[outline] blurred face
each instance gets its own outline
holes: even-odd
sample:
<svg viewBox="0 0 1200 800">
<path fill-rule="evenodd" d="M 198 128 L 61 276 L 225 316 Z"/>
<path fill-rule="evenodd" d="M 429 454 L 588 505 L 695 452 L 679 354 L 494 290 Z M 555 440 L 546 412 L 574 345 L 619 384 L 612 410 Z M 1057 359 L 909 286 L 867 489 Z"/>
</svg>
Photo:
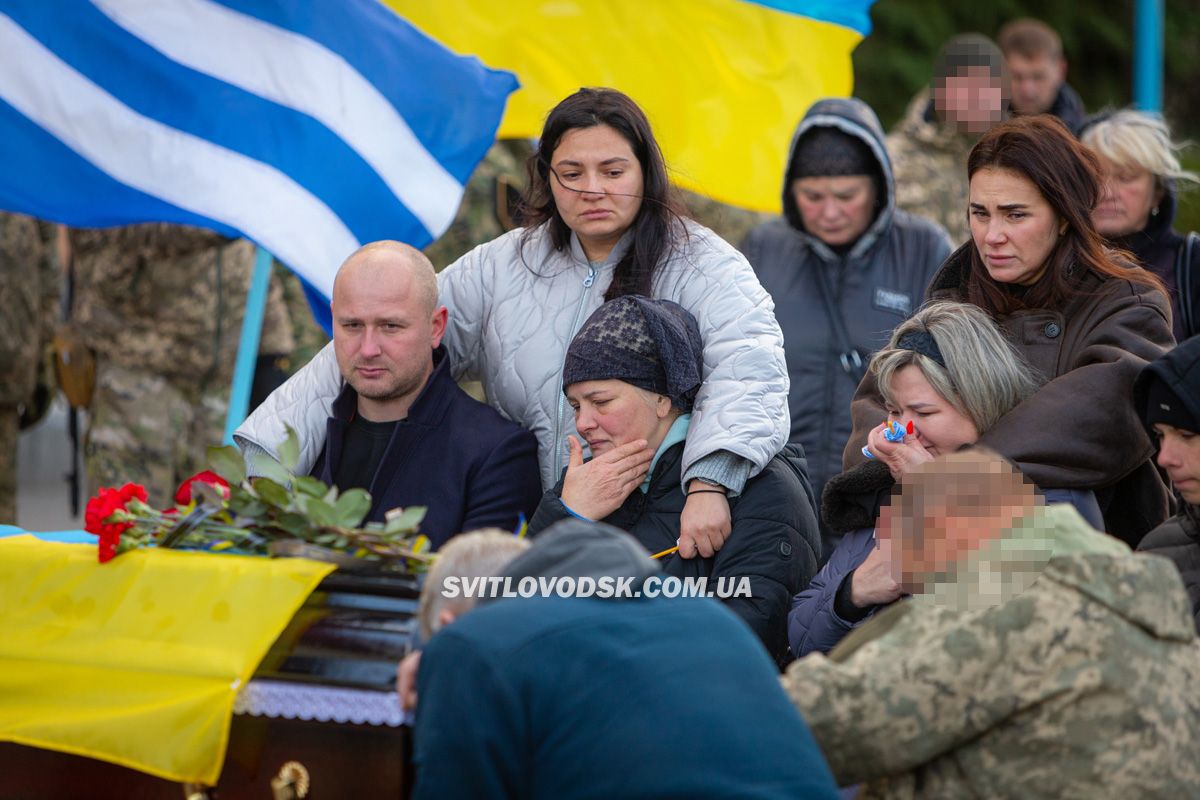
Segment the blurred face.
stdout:
<svg viewBox="0 0 1200 800">
<path fill-rule="evenodd" d="M 1019 114 L 1037 114 L 1047 112 L 1053 104 L 1066 75 L 1066 59 L 1043 54 L 1029 58 L 1013 52 L 1006 60 L 1012 83 L 1012 107 Z"/>
<path fill-rule="evenodd" d="M 907 531 L 902 532 L 893 524 L 893 537 L 900 542 L 894 551 L 899 553 L 899 582 L 911 593 L 921 593 L 931 588 L 923 583 L 931 577 L 949 571 L 950 567 L 972 550 L 978 549 L 981 543 L 991 537 L 991 531 L 985 532 L 978 519 L 950 516 L 942 509 L 927 509 L 922 523 L 922 534 L 919 539 Z"/>
<path fill-rule="evenodd" d="M 1154 175 L 1139 166 L 1121 166 L 1101 155 L 1097 154 L 1103 168 L 1103 191 L 1099 203 L 1092 213 L 1092 220 L 1099 233 L 1108 238 L 1113 238 L 1128 235 L 1145 229 L 1149 221 L 1152 209 L 1160 202 L 1162 193 L 1157 188 Z"/>
<path fill-rule="evenodd" d="M 1188 504 L 1200 504 L 1200 436 L 1195 432 L 1157 423 L 1154 427 L 1159 439 L 1159 451 L 1156 461 L 1167 472 L 1172 484 Z"/>
<path fill-rule="evenodd" d="M 334 348 L 341 375 L 359 395 L 358 411 L 370 421 L 390 421 L 404 417 L 411 402 L 424 386 L 433 368 L 433 351 L 440 343 L 446 324 L 446 309 L 442 307 L 430 312 L 427 299 L 416 290 L 415 282 L 407 267 L 388 253 L 368 256 L 350 269 L 344 268 L 335 283 L 332 305 Z"/>
<path fill-rule="evenodd" d="M 993 78 L 988 67 L 969 67 L 950 77 L 934 88 L 933 95 L 934 107 L 942 119 L 954 125 L 960 131 L 978 135 L 985 132 L 1001 120 L 1005 101 L 1003 88 L 998 78 Z"/>
<path fill-rule="evenodd" d="M 591 127 L 572 129 L 563 136 L 551 156 L 551 188 L 556 206 L 565 223 L 578 237 L 589 260 L 603 260 L 636 218 L 642 204 L 643 176 L 641 166 L 629 143 L 618 131 L 606 124 Z"/>
<path fill-rule="evenodd" d="M 649 449 L 655 450 L 663 440 L 673 421 L 669 399 L 615 379 L 577 382 L 567 387 L 567 399 L 574 411 L 576 428 L 591 449 L 593 456 L 599 456 L 611 449 L 641 439 L 647 440 Z"/>
<path fill-rule="evenodd" d="M 853 243 L 866 231 L 874 219 L 877 195 L 874 182 L 868 175 L 799 178 L 792 182 L 792 190 L 805 230 L 828 245 L 839 246 Z"/>
<path fill-rule="evenodd" d="M 1042 277 L 1054 247 L 1066 227 L 1032 182 L 1020 174 L 1004 169 L 985 168 L 978 171 L 970 180 L 970 228 L 973 241 L 990 276 L 998 282 L 1029 286 Z"/>
<path fill-rule="evenodd" d="M 890 388 L 893 400 L 887 406 L 890 421 L 897 421 L 904 428 L 909 421 L 913 422 L 915 436 L 922 446 L 934 456 L 955 452 L 964 445 L 973 443 L 979 439 L 979 431 L 970 419 L 958 411 L 934 389 L 918 366 L 910 364 L 895 371 Z"/>
</svg>

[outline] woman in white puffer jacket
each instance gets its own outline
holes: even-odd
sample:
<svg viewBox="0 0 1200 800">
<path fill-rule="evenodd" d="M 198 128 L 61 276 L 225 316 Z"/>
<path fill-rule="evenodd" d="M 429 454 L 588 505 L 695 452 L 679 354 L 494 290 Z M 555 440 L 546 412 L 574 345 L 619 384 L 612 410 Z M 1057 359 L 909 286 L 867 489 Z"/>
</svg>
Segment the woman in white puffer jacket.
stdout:
<svg viewBox="0 0 1200 800">
<path fill-rule="evenodd" d="M 724 493 L 736 494 L 785 444 L 791 426 L 787 402 L 789 384 L 781 333 L 771 300 L 742 254 L 709 230 L 683 217 L 673 198 L 664 161 L 644 113 L 629 97 L 612 89 L 581 89 L 551 110 L 531 165 L 530 187 L 524 199 L 526 226 L 479 246 L 439 273 L 439 297 L 450 313 L 444 342 L 456 378 L 481 380 L 490 405 L 536 434 L 544 486 L 553 486 L 568 462 L 567 435 L 575 433 L 572 413 L 562 393 L 561 372 L 565 350 L 583 321 L 607 299 L 633 293 L 677 302 L 697 318 L 704 343 L 705 380 L 697 396 L 683 462 L 683 483 L 688 495 L 681 525 L 681 554 L 711 556 L 729 532 L 729 508 Z M 244 452 L 274 454 L 288 423 L 299 432 L 303 450 L 298 470 L 307 470 L 321 450 L 328 412 L 343 383 L 331 344 L 258 408 L 234 435 Z"/>
</svg>

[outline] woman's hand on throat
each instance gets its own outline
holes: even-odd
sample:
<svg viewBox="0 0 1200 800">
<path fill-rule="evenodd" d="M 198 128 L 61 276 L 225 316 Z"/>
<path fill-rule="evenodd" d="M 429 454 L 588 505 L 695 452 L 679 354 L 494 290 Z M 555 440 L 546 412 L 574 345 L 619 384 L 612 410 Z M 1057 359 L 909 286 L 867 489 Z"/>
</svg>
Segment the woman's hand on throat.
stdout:
<svg viewBox="0 0 1200 800">
<path fill-rule="evenodd" d="M 582 445 L 576 437 L 568 436 L 570 455 L 561 496 L 562 502 L 576 514 L 594 520 L 601 520 L 620 508 L 625 500 L 645 479 L 654 456 L 646 440 L 637 440 L 614 448 L 584 463 Z"/>
</svg>

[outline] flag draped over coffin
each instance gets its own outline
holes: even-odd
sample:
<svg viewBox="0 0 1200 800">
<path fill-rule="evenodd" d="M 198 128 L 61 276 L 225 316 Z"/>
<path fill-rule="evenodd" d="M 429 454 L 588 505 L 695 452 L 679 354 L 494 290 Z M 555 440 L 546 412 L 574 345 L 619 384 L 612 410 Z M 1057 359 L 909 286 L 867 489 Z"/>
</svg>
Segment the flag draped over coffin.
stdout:
<svg viewBox="0 0 1200 800">
<path fill-rule="evenodd" d="M 103 565 L 97 563 L 95 545 L 65 545 L 19 536 L 0 539 L 0 740 L 87 756 L 139 770 L 170 780 L 216 785 L 224 762 L 235 698 L 273 642 L 332 565 L 300 559 L 272 559 L 145 548 L 129 552 Z M 0 778 L 5 797 L 22 796 L 10 781 Z M 95 796 L 113 796 L 97 786 Z"/>
<path fill-rule="evenodd" d="M 0 208 L 85 228 L 158 220 L 202 226 L 255 240 L 298 273 L 311 288 L 328 298 L 337 266 L 362 243 L 387 238 L 423 247 L 443 232 L 454 218 L 466 180 L 493 141 L 507 97 L 518 85 L 511 74 L 486 69 L 477 59 L 453 55 L 373 0 L 153 0 L 0 0 Z"/>
<path fill-rule="evenodd" d="M 630 94 L 646 111 L 678 184 L 722 201 L 761 211 L 778 211 L 787 151 L 795 127 L 813 100 L 850 94 L 853 85 L 850 52 L 870 32 L 869 8 L 874 0 L 652 0 L 383 0 L 407 20 L 457 52 L 476 54 L 488 64 L 515 72 L 523 86 L 511 99 L 500 130 L 500 137 L 537 137 L 548 109 L 581 86 L 611 86 Z"/>
</svg>

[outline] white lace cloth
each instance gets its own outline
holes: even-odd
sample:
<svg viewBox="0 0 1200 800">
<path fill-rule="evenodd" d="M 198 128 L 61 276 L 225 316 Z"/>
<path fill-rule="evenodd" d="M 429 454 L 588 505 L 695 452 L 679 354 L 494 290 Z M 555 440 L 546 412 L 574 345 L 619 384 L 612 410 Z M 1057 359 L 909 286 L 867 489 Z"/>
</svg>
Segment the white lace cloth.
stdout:
<svg viewBox="0 0 1200 800">
<path fill-rule="evenodd" d="M 263 717 L 398 727 L 411 721 L 400 708 L 396 693 L 322 686 L 270 680 L 252 680 L 239 691 L 234 704 L 234 713 Z"/>
</svg>

